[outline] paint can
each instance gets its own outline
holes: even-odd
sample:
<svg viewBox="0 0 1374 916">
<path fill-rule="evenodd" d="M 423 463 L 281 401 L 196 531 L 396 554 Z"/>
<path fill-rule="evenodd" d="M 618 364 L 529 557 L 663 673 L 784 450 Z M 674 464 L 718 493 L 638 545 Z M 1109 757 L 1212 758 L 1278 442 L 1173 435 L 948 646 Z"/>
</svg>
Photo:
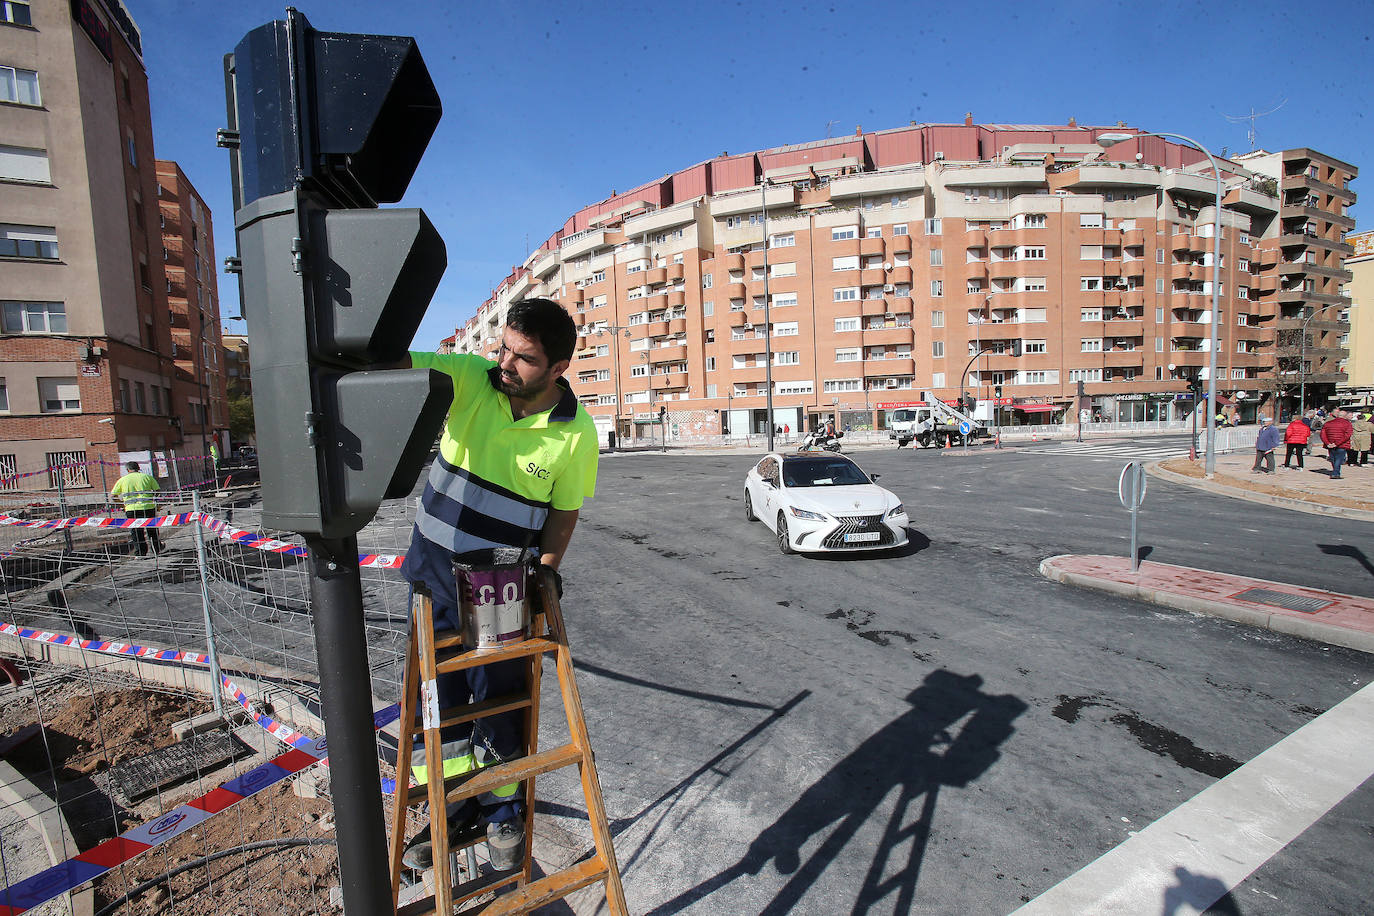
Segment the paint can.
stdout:
<svg viewBox="0 0 1374 916">
<path fill-rule="evenodd" d="M 453 562 L 459 605 L 460 619 L 464 645 L 470 649 L 498 648 L 527 639 L 531 617 L 528 594 L 529 562 L 526 550 L 514 548 L 499 548 L 460 554 Z"/>
</svg>

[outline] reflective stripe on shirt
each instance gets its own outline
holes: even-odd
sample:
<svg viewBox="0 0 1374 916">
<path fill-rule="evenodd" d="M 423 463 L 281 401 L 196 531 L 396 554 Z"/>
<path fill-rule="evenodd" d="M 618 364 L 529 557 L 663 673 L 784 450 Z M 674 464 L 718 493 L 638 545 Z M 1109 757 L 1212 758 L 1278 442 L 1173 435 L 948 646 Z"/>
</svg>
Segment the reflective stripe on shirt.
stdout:
<svg viewBox="0 0 1374 916">
<path fill-rule="evenodd" d="M 535 544 L 548 516 L 549 503 L 531 500 L 483 479 L 472 472 L 455 467 L 440 455 L 435 458 L 416 519 L 416 525 L 426 539 L 456 553 L 502 546 L 524 547 Z"/>
</svg>

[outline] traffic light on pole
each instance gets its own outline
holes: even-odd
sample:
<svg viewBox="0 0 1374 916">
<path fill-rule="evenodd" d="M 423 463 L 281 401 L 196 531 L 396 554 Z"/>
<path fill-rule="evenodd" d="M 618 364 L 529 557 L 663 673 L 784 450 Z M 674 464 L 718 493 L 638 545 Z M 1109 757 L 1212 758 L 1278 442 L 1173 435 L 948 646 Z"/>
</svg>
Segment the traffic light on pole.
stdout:
<svg viewBox="0 0 1374 916">
<path fill-rule="evenodd" d="M 222 143 L 230 147 L 241 271 L 240 294 L 254 352 L 255 411 L 265 525 L 331 539 L 355 533 L 370 521 L 382 500 L 406 495 L 414 484 L 451 402 L 451 382 L 443 372 L 385 369 L 403 359 L 447 264 L 444 242 L 420 209 L 376 209 L 401 198 L 442 115 L 439 97 L 412 38 L 318 32 L 294 9 L 286 17 L 250 31 L 224 61 L 230 127 Z"/>
</svg>

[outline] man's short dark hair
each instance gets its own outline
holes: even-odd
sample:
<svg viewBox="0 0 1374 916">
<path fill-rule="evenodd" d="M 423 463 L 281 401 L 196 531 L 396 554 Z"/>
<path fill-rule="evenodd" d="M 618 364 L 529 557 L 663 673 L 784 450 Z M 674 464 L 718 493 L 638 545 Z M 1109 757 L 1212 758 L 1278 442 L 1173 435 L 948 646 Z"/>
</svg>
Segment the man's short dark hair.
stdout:
<svg viewBox="0 0 1374 916">
<path fill-rule="evenodd" d="M 506 325 L 521 334 L 539 341 L 551 365 L 560 361 L 571 360 L 576 342 L 577 328 L 572 318 L 560 304 L 547 298 L 530 298 L 512 304 L 508 310 Z"/>
<path fill-rule="evenodd" d="M 137 471 L 141 468 L 137 461 L 129 461 L 126 465 L 126 469 L 130 471 Z"/>
</svg>

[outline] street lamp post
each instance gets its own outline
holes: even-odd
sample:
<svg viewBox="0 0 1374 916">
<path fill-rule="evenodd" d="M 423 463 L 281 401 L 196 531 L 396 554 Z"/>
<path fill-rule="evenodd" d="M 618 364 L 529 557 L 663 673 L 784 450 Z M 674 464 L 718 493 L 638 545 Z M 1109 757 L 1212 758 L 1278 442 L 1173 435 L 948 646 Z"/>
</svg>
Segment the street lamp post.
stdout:
<svg viewBox="0 0 1374 916">
<path fill-rule="evenodd" d="M 1208 410 L 1206 430 L 1206 447 L 1205 474 L 1209 479 L 1214 475 L 1216 456 L 1216 426 L 1215 417 L 1217 358 L 1219 342 L 1219 312 L 1220 266 L 1223 189 L 1221 172 L 1217 161 L 1207 148 L 1198 142 L 1181 134 L 1166 132 L 1144 132 L 1135 134 L 1121 133 L 1107 133 L 1096 138 L 1096 144 L 1105 149 L 1124 141 L 1152 136 L 1180 140 L 1194 147 L 1206 156 L 1213 170 L 1215 179 L 1215 202 L 1213 228 L 1212 298 L 1208 390 Z"/>
<path fill-rule="evenodd" d="M 613 422 L 614 439 L 618 445 L 620 437 L 620 429 L 619 424 L 621 405 L 621 389 L 618 362 L 618 353 L 619 347 L 617 335 L 623 332 L 626 338 L 630 338 L 630 330 L 627 326 L 605 325 L 598 325 L 593 333 L 599 337 L 609 333 L 611 337 L 611 347 L 613 358 L 613 370 L 615 390 L 615 400 Z M 611 446 L 611 451 L 615 451 L 618 446 Z"/>
<path fill-rule="evenodd" d="M 761 205 L 763 244 L 763 279 L 765 350 L 766 416 L 767 422 L 768 452 L 775 450 L 775 434 L 773 397 L 771 331 L 769 289 L 769 269 L 768 256 L 769 240 L 767 224 L 767 212 L 766 193 L 770 184 L 766 177 L 761 178 Z"/>
<path fill-rule="evenodd" d="M 1330 308 L 1339 307 L 1334 303 L 1320 306 L 1304 319 L 1301 331 L 1300 358 L 1298 369 L 1300 376 L 1300 398 L 1298 415 L 1302 416 L 1305 411 L 1305 387 L 1307 371 L 1305 357 L 1307 335 L 1308 327 L 1313 318 Z"/>
</svg>

